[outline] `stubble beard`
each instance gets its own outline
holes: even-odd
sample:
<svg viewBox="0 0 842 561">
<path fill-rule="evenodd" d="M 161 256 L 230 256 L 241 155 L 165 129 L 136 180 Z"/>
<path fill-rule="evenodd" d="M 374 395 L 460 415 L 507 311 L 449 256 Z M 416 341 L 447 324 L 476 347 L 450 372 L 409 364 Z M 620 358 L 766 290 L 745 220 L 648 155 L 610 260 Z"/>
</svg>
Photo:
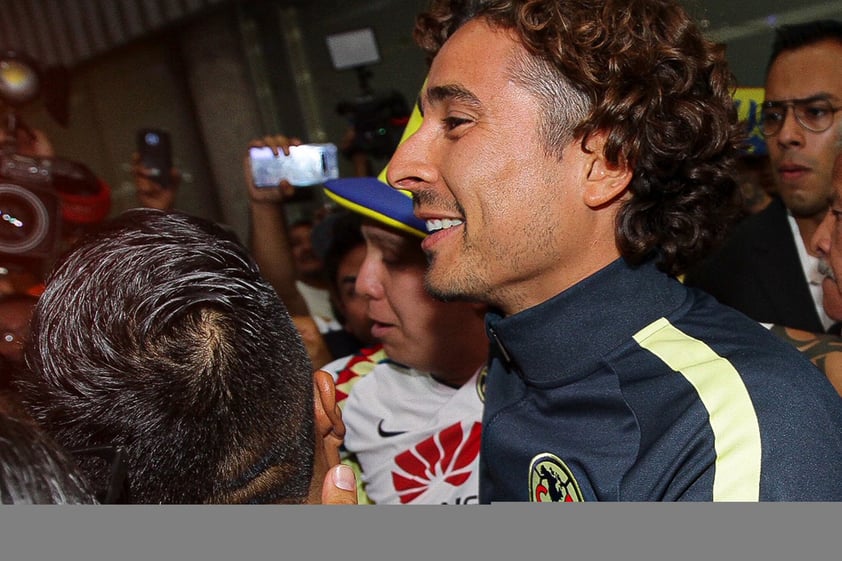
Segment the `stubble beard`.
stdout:
<svg viewBox="0 0 842 561">
<path fill-rule="evenodd" d="M 805 218 L 822 217 L 827 210 L 828 206 L 827 201 L 830 195 L 829 192 L 826 198 L 820 194 L 812 196 L 811 192 L 814 188 L 806 188 L 797 189 L 793 186 L 778 182 L 777 187 L 778 192 L 786 207 L 796 218 Z M 804 196 L 810 192 L 810 196 Z"/>
<path fill-rule="evenodd" d="M 464 264 L 459 264 L 446 270 L 440 270 L 435 258 L 428 255 L 428 265 L 424 279 L 425 289 L 432 297 L 443 302 L 464 302 L 494 304 L 490 295 L 491 289 L 487 282 L 478 275 L 476 270 Z"/>
</svg>

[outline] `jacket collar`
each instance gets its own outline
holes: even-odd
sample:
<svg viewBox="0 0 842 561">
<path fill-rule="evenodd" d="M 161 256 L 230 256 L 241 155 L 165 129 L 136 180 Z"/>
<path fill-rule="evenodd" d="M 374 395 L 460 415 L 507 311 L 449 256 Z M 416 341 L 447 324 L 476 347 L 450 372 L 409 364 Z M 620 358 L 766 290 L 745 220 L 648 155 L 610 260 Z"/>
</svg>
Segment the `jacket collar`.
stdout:
<svg viewBox="0 0 842 561">
<path fill-rule="evenodd" d="M 492 357 L 500 360 L 509 371 L 517 373 L 527 382 L 539 385 L 559 383 L 566 372 L 576 377 L 585 376 L 596 369 L 604 357 L 646 325 L 678 308 L 686 301 L 688 289 L 675 279 L 658 270 L 652 260 L 633 268 L 622 257 L 594 274 L 543 303 L 508 317 L 491 310 L 486 316 L 486 328 L 491 344 Z"/>
</svg>

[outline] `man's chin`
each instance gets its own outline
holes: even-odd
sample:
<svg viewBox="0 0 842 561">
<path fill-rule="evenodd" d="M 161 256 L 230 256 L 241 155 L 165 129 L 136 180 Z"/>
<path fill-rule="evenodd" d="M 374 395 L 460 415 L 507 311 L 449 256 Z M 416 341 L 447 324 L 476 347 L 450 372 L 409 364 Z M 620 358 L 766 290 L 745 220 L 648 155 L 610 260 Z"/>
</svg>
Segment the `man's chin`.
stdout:
<svg viewBox="0 0 842 561">
<path fill-rule="evenodd" d="M 435 299 L 443 302 L 458 301 L 470 301 L 474 295 L 472 290 L 465 290 L 465 286 L 470 284 L 465 282 L 460 282 L 451 271 L 442 271 L 437 269 L 433 263 L 428 268 L 424 278 L 426 291 Z"/>
<path fill-rule="evenodd" d="M 827 209 L 826 198 L 818 194 L 819 190 L 808 185 L 800 185 L 798 186 L 788 186 L 789 191 L 780 190 L 779 193 L 787 209 L 797 218 L 812 218 L 818 216 L 823 216 Z"/>
</svg>

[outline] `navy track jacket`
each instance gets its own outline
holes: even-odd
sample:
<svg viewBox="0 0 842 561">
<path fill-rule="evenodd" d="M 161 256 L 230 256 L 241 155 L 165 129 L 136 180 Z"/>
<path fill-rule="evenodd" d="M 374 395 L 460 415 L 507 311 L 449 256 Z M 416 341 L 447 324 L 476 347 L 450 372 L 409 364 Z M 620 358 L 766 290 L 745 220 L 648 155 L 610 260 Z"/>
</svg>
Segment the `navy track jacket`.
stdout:
<svg viewBox="0 0 842 561">
<path fill-rule="evenodd" d="M 632 268 L 622 258 L 550 300 L 505 319 L 491 312 L 486 318 L 492 349 L 482 430 L 480 502 L 515 501 L 842 501 L 842 400 L 822 372 L 801 353 L 756 322 L 658 270 L 651 262 Z"/>
</svg>

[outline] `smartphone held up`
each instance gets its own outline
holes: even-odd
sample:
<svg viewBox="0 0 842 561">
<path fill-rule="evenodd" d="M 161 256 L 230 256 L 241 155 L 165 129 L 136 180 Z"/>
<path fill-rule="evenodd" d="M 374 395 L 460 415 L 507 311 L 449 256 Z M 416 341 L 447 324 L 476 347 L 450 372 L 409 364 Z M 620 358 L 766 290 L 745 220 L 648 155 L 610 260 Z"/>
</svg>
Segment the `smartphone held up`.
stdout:
<svg viewBox="0 0 842 561">
<path fill-rule="evenodd" d="M 338 151 L 336 145 L 329 143 L 316 143 L 290 146 L 288 156 L 280 150 L 276 156 L 269 147 L 253 147 L 249 149 L 249 156 L 253 181 L 255 186 L 261 188 L 268 188 L 277 187 L 281 181 L 285 180 L 295 187 L 307 187 L 323 183 L 330 179 L 339 178 Z"/>
<path fill-rule="evenodd" d="M 141 128 L 136 131 L 136 148 L 140 158 L 141 165 L 147 169 L 148 175 L 163 187 L 168 188 L 172 185 L 171 177 L 172 159 L 170 134 L 166 131 L 156 128 Z"/>
</svg>

